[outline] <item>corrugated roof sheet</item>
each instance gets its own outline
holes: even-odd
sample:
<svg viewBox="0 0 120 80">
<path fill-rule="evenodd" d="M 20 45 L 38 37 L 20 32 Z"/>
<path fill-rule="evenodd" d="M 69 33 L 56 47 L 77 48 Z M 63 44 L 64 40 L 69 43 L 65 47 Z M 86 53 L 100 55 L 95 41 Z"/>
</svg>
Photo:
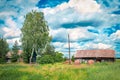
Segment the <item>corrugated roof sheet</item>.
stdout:
<svg viewBox="0 0 120 80">
<path fill-rule="evenodd" d="M 77 50 L 76 55 L 75 53 L 75 58 L 84 58 L 97 57 L 103 57 L 107 58 L 107 57 L 111 58 L 115 57 L 115 51 L 113 50 L 109 50 L 103 49 L 105 50 Z"/>
</svg>

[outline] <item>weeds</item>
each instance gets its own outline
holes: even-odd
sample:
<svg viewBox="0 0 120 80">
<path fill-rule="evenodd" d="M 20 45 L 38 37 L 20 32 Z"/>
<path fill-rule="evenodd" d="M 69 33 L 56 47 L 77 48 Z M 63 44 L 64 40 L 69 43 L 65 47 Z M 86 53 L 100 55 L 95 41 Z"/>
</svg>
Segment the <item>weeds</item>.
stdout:
<svg viewBox="0 0 120 80">
<path fill-rule="evenodd" d="M 17 80 L 120 80 L 119 74 L 120 72 L 120 64 L 118 60 L 117 62 L 113 63 L 96 63 L 93 65 L 82 64 L 78 65 L 69 65 L 60 63 L 52 65 L 53 64 L 39 65 L 32 65 L 32 66 L 28 64 L 4 64 L 0 65 L 0 80 L 14 80 L 12 79 Z"/>
</svg>

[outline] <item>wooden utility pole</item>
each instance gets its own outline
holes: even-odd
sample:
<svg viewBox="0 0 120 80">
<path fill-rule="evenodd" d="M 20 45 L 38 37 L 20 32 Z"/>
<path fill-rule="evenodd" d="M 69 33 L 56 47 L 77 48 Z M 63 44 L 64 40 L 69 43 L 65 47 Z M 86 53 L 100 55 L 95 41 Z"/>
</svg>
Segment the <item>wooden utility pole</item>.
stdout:
<svg viewBox="0 0 120 80">
<path fill-rule="evenodd" d="M 69 54 L 69 64 L 71 64 L 70 52 L 70 37 L 68 33 L 68 44 L 69 52 L 68 50 Z"/>
</svg>

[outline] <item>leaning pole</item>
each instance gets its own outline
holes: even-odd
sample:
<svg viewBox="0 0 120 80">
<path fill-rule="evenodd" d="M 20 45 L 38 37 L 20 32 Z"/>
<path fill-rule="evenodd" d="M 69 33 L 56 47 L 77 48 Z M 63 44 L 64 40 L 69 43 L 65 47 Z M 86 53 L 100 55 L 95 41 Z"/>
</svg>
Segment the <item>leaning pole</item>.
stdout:
<svg viewBox="0 0 120 80">
<path fill-rule="evenodd" d="M 68 50 L 69 56 L 69 64 L 71 64 L 71 61 L 70 54 L 71 56 L 70 51 L 70 37 L 68 33 L 68 46 L 69 52 Z"/>
</svg>

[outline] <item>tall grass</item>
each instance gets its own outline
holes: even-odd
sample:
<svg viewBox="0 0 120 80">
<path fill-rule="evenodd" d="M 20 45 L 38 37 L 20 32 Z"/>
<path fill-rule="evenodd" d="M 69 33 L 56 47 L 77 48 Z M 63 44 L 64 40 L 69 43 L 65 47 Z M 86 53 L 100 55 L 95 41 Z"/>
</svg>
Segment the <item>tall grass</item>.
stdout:
<svg viewBox="0 0 120 80">
<path fill-rule="evenodd" d="M 114 62 L 116 63 L 97 63 L 93 65 L 82 64 L 78 65 L 70 65 L 59 63 L 53 65 L 51 64 L 41 65 L 37 65 L 21 64 L 4 64 L 0 65 L 0 80 L 120 80 L 120 75 L 119 77 L 120 69 L 120 62 L 118 61 Z"/>
</svg>

